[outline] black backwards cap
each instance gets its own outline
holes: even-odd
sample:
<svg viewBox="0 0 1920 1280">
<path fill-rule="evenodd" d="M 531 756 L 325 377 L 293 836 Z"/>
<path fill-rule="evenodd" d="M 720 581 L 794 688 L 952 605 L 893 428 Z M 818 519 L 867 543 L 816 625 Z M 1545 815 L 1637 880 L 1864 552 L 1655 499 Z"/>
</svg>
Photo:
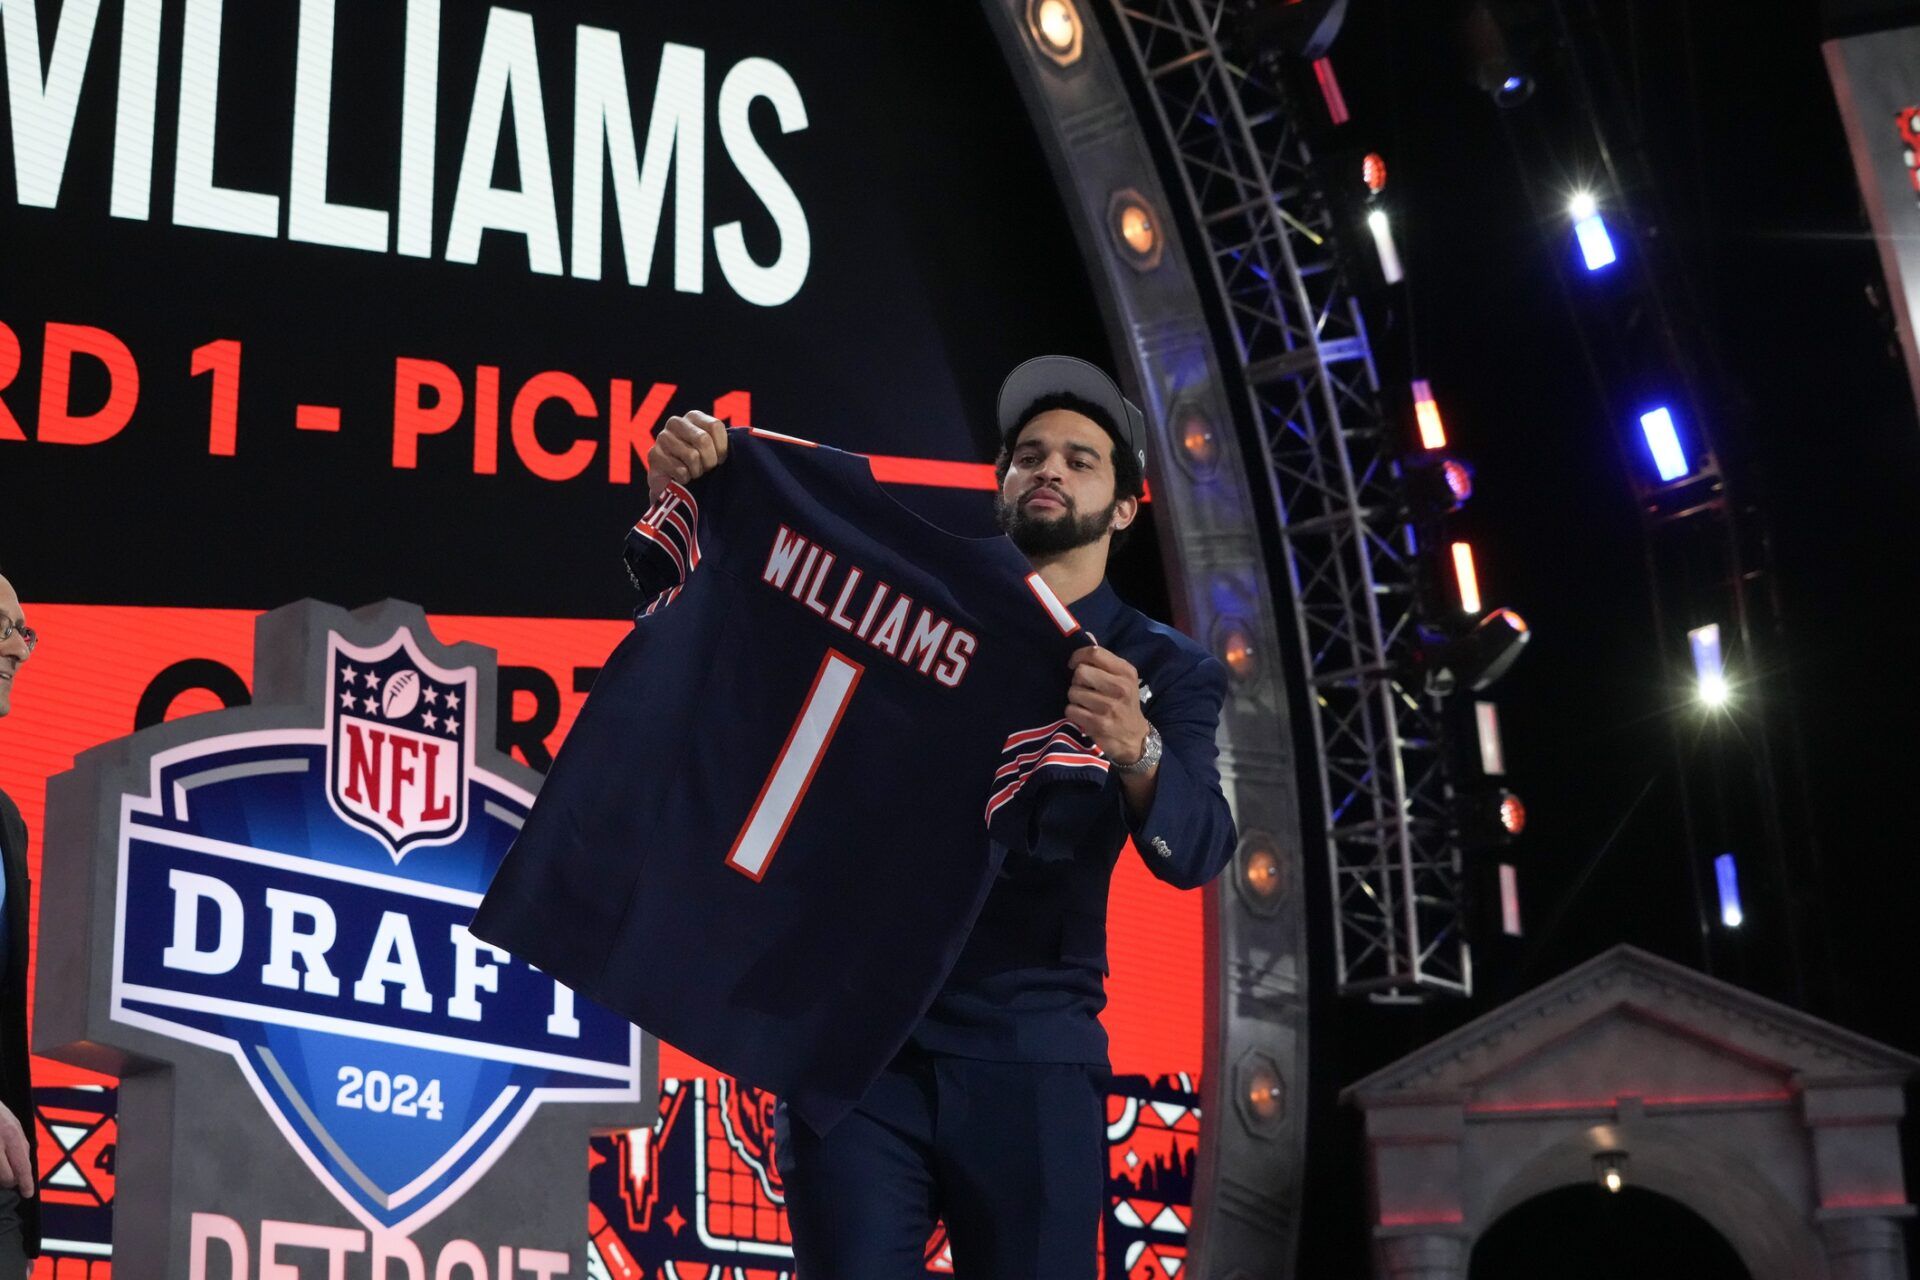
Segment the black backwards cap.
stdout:
<svg viewBox="0 0 1920 1280">
<path fill-rule="evenodd" d="M 1006 377 L 998 394 L 996 421 L 1003 439 L 1010 436 L 1026 408 L 1045 396 L 1065 392 L 1103 408 L 1118 430 L 1118 443 L 1132 452 L 1144 470 L 1146 429 L 1143 412 L 1123 395 L 1112 379 L 1096 366 L 1073 356 L 1049 355 L 1031 358 L 1018 366 Z"/>
</svg>

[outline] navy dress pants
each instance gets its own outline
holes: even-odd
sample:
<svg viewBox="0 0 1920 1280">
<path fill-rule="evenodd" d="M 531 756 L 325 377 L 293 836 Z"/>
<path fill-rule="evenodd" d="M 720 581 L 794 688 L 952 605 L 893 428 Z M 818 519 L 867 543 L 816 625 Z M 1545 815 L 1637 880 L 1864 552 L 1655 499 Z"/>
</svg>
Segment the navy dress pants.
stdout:
<svg viewBox="0 0 1920 1280">
<path fill-rule="evenodd" d="M 795 1251 L 797 1280 L 924 1280 L 924 1251 L 937 1219 L 945 1219 L 958 1280 L 1093 1280 L 1106 1176 L 1104 1069 L 1088 1065 L 992 1062 L 930 1055 L 910 1049 L 887 1068 L 857 1108 L 820 1136 L 781 1105 L 776 1112 L 778 1159 Z"/>
</svg>

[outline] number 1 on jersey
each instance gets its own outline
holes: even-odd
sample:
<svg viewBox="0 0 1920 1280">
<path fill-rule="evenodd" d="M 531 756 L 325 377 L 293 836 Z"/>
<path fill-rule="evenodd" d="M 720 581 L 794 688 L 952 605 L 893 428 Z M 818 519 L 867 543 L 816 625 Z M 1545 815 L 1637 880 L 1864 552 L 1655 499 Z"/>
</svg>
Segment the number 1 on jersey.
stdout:
<svg viewBox="0 0 1920 1280">
<path fill-rule="evenodd" d="M 864 666 L 829 647 L 794 724 L 727 857 L 728 865 L 760 882 L 801 803 L 864 671 Z"/>
</svg>

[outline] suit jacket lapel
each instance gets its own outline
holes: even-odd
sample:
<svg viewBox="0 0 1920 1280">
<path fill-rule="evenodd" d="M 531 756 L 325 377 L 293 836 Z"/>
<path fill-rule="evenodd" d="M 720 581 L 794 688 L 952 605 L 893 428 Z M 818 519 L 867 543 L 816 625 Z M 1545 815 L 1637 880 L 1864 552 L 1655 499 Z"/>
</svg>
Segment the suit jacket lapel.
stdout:
<svg viewBox="0 0 1920 1280">
<path fill-rule="evenodd" d="M 5 909 L 8 926 L 8 953 L 5 959 L 10 974 L 14 966 L 24 963 L 28 927 L 27 912 L 29 900 L 26 859 L 26 833 L 24 823 L 11 799 L 0 793 L 0 853 L 4 858 L 7 891 Z"/>
</svg>

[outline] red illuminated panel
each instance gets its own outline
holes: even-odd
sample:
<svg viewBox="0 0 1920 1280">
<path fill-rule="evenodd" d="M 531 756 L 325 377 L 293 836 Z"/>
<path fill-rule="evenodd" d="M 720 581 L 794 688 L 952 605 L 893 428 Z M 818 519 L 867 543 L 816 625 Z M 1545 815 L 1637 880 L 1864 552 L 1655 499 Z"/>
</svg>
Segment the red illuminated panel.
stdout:
<svg viewBox="0 0 1920 1280">
<path fill-rule="evenodd" d="M 1171 1101 L 1145 1101 L 1134 1095 L 1109 1093 L 1106 1107 L 1110 1189 L 1127 1188 L 1115 1218 L 1122 1226 L 1184 1235 L 1191 1223 L 1191 1206 L 1172 1201 L 1179 1187 L 1191 1181 L 1197 1159 L 1201 1116 L 1195 1107 Z"/>
<path fill-rule="evenodd" d="M 1126 1273 L 1128 1280 L 1173 1280 L 1178 1276 L 1186 1258 L 1186 1249 L 1182 1246 L 1136 1242 L 1129 1250 L 1125 1260 L 1127 1267 Z"/>
<path fill-rule="evenodd" d="M 18 804 L 30 830 L 29 876 L 40 882 L 46 778 L 70 768 L 77 753 L 131 732 L 142 695 L 161 672 L 182 661 L 200 659 L 222 664 L 251 686 L 255 611 L 45 604 L 28 601 L 28 614 L 43 639 L 15 682 L 12 711 L 0 724 L 0 785 Z M 1115 1070 L 1152 1075 L 1199 1071 L 1201 1051 L 1202 931 L 1199 893 L 1178 893 L 1153 878 L 1130 849 L 1115 870 L 1109 911 L 1110 1002 L 1102 1018 L 1110 1033 Z M 586 697 L 574 689 L 576 668 L 598 668 L 630 625 L 627 621 L 438 616 L 431 619 L 436 637 L 446 643 L 470 641 L 496 649 L 503 665 L 529 666 L 545 672 L 559 692 L 559 720 L 546 746 L 556 750 Z M 35 1084 L 45 1086 L 109 1082 L 105 1077 L 45 1059 L 36 1059 Z M 663 1044 L 659 1059 L 662 1078 L 711 1076 L 705 1065 Z M 168 719 L 219 709 L 219 700 L 201 690 L 175 698 Z M 37 954 L 39 900 L 36 894 L 29 935 Z M 524 719 L 532 709 L 520 693 L 514 715 Z"/>
<path fill-rule="evenodd" d="M 1338 125 L 1345 124 L 1350 118 L 1350 114 L 1333 65 L 1329 59 L 1321 58 L 1314 61 L 1313 68 L 1331 123 Z"/>
<path fill-rule="evenodd" d="M 114 1156 L 117 1140 L 117 1122 L 113 1116 L 73 1108 L 37 1107 L 36 1112 L 37 1138 L 40 1161 L 39 1197 L 43 1203 L 92 1207 L 111 1205 L 115 1190 Z"/>
<path fill-rule="evenodd" d="M 1114 869 L 1108 907 L 1109 1003 L 1101 1019 L 1109 1034 L 1111 1063 L 1116 1074 L 1167 1075 L 1184 1072 L 1198 1077 L 1202 1065 L 1204 949 L 1201 893 L 1177 890 L 1152 876 L 1130 841 Z"/>
<path fill-rule="evenodd" d="M 933 1275 L 952 1275 L 954 1271 L 951 1243 L 945 1222 L 939 1222 L 923 1251 L 926 1273 Z"/>
</svg>

